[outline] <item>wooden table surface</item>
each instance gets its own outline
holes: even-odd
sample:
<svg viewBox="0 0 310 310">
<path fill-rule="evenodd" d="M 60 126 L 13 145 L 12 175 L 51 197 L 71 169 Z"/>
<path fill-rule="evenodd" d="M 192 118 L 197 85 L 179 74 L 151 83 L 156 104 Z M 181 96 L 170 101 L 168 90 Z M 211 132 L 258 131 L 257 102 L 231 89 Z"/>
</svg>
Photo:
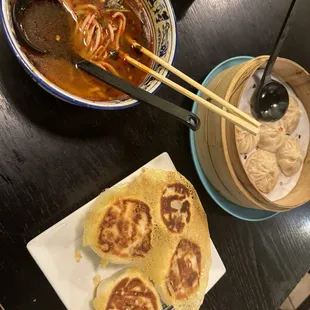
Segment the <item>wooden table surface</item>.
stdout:
<svg viewBox="0 0 310 310">
<path fill-rule="evenodd" d="M 164 113 L 142 104 L 130 109 L 118 111 L 99 111 L 68 105 L 52 97 L 35 84 L 24 71 L 9 48 L 1 25 L 0 30 L 0 281 L 0 303 L 8 310 L 23 309 L 53 310 L 65 309 L 60 300 L 26 249 L 28 241 L 93 198 L 103 189 L 112 185 L 164 151 L 169 153 L 178 170 L 192 181 L 198 192 L 208 216 L 211 236 L 227 269 L 227 273 L 206 296 L 202 309 L 276 310 L 310 267 L 310 209 L 308 205 L 264 222 L 252 223 L 239 220 L 222 211 L 203 189 L 195 170 L 190 154 L 188 129 Z M 172 0 L 178 20 L 178 49 L 175 65 L 198 81 L 202 81 L 209 71 L 220 62 L 230 57 L 242 55 L 260 55 L 269 53 L 289 4 L 290 0 Z M 282 56 L 289 58 L 310 70 L 310 42 L 308 38 L 310 9 L 309 0 L 299 0 L 291 31 L 283 49 Z M 157 94 L 189 110 L 193 102 L 164 86 Z"/>
</svg>

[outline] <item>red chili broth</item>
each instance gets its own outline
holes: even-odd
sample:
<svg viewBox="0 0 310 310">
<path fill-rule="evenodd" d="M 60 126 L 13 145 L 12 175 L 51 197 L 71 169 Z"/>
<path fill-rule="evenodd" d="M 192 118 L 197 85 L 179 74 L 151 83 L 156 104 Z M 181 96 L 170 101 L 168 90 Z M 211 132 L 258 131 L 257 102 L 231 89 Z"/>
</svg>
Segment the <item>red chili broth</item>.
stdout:
<svg viewBox="0 0 310 310">
<path fill-rule="evenodd" d="M 51 54 L 42 55 L 26 50 L 26 54 L 37 69 L 48 79 L 56 85 L 74 95 L 87 99 L 95 101 L 103 101 L 119 99 L 125 96 L 124 94 L 104 83 L 99 81 L 80 70 L 75 67 L 70 60 L 70 52 L 66 44 L 60 44 L 69 42 L 74 29 L 75 25 L 70 22 L 70 29 L 55 29 L 58 21 L 66 16 L 53 11 L 47 1 L 47 5 L 42 5 L 32 8 L 27 14 L 24 19 L 24 26 L 27 30 L 27 35 L 36 39 L 45 31 L 47 36 L 53 36 L 59 40 L 59 45 L 62 53 L 67 56 L 61 57 Z M 152 62 L 149 58 L 132 47 L 124 37 L 125 34 L 134 39 L 143 46 L 153 51 L 153 34 L 147 13 L 141 3 L 134 0 L 124 0 L 123 5 L 130 12 L 123 12 L 127 19 L 127 23 L 125 31 L 120 40 L 120 50 L 126 53 L 143 64 L 150 67 Z M 141 84 L 146 77 L 146 73 L 136 68 L 120 57 L 115 60 L 108 56 L 106 61 L 116 69 L 122 78 L 137 86 Z M 103 20 L 107 21 L 111 19 L 114 12 L 110 12 L 100 9 Z M 73 1 L 74 4 L 79 3 L 89 3 L 103 7 L 103 3 L 98 0 L 90 1 Z M 41 27 L 42 23 L 45 27 Z"/>
</svg>

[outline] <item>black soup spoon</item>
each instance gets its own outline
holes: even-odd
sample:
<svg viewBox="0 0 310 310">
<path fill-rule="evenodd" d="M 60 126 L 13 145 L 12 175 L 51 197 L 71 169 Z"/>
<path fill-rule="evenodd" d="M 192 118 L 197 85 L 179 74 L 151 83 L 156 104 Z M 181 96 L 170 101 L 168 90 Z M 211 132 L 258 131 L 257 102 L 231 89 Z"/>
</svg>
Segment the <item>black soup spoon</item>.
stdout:
<svg viewBox="0 0 310 310">
<path fill-rule="evenodd" d="M 252 96 L 251 101 L 251 108 L 254 115 L 257 119 L 261 119 L 268 122 L 272 121 L 276 121 L 282 118 L 286 112 L 289 104 L 289 96 L 287 91 L 285 87 L 280 83 L 272 79 L 272 71 L 276 60 L 287 35 L 289 28 L 288 22 L 296 2 L 296 0 L 292 0 L 291 4 L 279 34 L 272 53 L 268 61 L 265 69 L 259 86 Z"/>
</svg>

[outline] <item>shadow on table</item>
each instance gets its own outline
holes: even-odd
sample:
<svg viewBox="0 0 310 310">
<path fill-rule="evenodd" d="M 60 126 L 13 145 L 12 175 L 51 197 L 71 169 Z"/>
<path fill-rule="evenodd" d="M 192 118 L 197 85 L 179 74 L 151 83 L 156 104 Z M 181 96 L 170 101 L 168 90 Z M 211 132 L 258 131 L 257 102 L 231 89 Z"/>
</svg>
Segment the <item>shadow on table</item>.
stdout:
<svg viewBox="0 0 310 310">
<path fill-rule="evenodd" d="M 192 4 L 195 0 L 181 0 L 183 1 L 177 0 L 170 0 L 173 6 L 177 20 L 181 20 L 185 15 L 187 11 Z"/>
</svg>

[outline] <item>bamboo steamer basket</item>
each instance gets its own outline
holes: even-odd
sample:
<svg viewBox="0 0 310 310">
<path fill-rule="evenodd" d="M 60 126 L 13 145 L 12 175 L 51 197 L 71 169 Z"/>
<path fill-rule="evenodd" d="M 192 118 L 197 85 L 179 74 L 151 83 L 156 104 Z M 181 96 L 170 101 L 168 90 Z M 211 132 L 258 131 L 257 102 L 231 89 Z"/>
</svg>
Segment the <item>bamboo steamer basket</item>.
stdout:
<svg viewBox="0 0 310 310">
<path fill-rule="evenodd" d="M 241 206 L 277 212 L 284 212 L 301 205 L 309 201 L 310 195 L 310 185 L 307 181 L 307 175 L 310 171 L 310 158 L 309 149 L 306 156 L 302 172 L 296 186 L 287 196 L 277 201 L 273 202 L 264 197 L 258 189 L 251 182 L 246 174 L 241 162 L 236 146 L 235 133 L 235 125 L 223 119 L 213 112 L 210 112 L 202 106 L 198 106 L 197 113 L 202 122 L 201 129 L 195 133 L 195 142 L 198 159 L 204 173 L 216 190 L 227 199 Z M 208 84 L 208 88 L 237 107 L 242 94 L 249 79 L 255 72 L 258 68 L 263 68 L 268 59 L 268 56 L 261 56 L 223 71 L 219 74 Z M 310 114 L 310 74 L 297 64 L 287 59 L 279 58 L 276 63 L 274 70 L 275 75 L 281 80 L 290 85 L 302 102 L 309 116 Z M 218 105 L 213 100 L 212 103 Z"/>
<path fill-rule="evenodd" d="M 195 142 L 198 159 L 204 173 L 219 193 L 227 199 L 241 206 L 268 210 L 253 197 L 249 193 L 242 185 L 239 181 L 234 171 L 233 166 L 228 156 L 227 144 L 222 142 L 222 132 L 225 133 L 223 129 L 225 125 L 224 119 L 213 113 L 201 106 L 198 106 L 196 113 L 201 118 L 201 129 L 195 133 Z M 226 99 L 226 91 L 234 78 L 239 72 L 247 72 L 248 61 L 223 71 L 218 75 L 208 84 L 208 88 L 220 96 Z M 219 106 L 213 99 L 212 103 Z M 226 142 L 226 138 L 223 134 L 223 138 Z M 264 63 L 257 60 L 259 64 Z M 250 60 L 251 63 L 255 60 Z"/>
</svg>

